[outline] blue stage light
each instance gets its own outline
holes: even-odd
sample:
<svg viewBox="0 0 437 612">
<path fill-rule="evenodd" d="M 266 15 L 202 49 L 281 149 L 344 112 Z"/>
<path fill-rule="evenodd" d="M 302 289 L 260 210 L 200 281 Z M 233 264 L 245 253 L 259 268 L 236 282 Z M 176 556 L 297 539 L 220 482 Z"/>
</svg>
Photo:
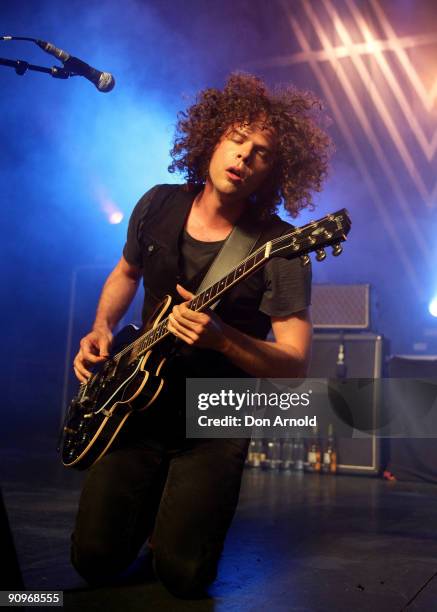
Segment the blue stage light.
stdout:
<svg viewBox="0 0 437 612">
<path fill-rule="evenodd" d="M 124 216 L 122 212 L 118 211 L 115 211 L 109 215 L 109 223 L 114 224 L 118 224 L 123 220 Z"/>
<path fill-rule="evenodd" d="M 431 300 L 431 301 L 429 305 L 429 310 L 430 314 L 434 317 L 437 317 L 437 296 Z"/>
</svg>

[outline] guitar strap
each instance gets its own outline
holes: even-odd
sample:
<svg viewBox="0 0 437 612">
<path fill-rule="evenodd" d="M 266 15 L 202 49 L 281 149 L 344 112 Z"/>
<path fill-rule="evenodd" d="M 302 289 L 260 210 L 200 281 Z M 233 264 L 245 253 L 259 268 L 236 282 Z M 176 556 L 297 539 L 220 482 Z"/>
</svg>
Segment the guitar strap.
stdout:
<svg viewBox="0 0 437 612">
<path fill-rule="evenodd" d="M 244 214 L 236 224 L 213 261 L 196 292 L 196 295 L 200 293 L 218 281 L 228 273 L 249 255 L 261 235 L 260 227 L 254 225 L 253 220 L 249 219 L 247 214 Z M 211 307 L 213 310 L 217 307 L 220 301 L 219 299 Z"/>
</svg>

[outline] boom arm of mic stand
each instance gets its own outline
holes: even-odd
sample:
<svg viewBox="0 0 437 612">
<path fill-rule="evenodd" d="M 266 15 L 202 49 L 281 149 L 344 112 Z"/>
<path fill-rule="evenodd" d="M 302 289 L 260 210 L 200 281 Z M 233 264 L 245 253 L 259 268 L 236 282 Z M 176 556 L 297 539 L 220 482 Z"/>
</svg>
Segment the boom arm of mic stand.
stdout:
<svg viewBox="0 0 437 612">
<path fill-rule="evenodd" d="M 66 79 L 75 74 L 72 72 L 56 66 L 49 68 L 41 66 L 30 64 L 23 60 L 12 60 L 4 58 L 0 58 L 0 66 L 6 66 L 15 69 L 16 74 L 20 75 L 20 76 L 24 75 L 27 70 L 29 70 L 46 73 L 51 75 L 52 77 L 62 79 Z"/>
</svg>

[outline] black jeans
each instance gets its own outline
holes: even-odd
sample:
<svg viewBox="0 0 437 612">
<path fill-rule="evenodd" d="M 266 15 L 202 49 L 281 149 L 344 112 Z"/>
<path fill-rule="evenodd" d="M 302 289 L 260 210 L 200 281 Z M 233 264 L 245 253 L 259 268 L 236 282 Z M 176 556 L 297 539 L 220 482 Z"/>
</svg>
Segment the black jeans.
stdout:
<svg viewBox="0 0 437 612">
<path fill-rule="evenodd" d="M 130 566 L 149 535 L 153 532 L 154 565 L 157 576 L 173 595 L 184 597 L 200 595 L 215 578 L 225 538 L 237 505 L 244 462 L 249 441 L 245 439 L 182 440 L 176 448 L 166 448 L 162 445 L 139 442 L 117 448 L 98 461 L 88 472 L 81 495 L 75 528 L 72 538 L 72 562 L 77 571 L 90 583 L 102 583 L 111 581 Z"/>
</svg>

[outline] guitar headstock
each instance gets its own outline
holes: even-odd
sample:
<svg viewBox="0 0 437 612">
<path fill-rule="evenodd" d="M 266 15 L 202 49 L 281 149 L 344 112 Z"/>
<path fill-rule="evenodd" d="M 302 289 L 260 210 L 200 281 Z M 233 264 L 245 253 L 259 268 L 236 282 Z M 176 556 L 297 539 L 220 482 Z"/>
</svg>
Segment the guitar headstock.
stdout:
<svg viewBox="0 0 437 612">
<path fill-rule="evenodd" d="M 297 228 L 292 232 L 288 234 L 275 239 L 271 243 L 270 256 L 279 256 L 287 258 L 302 257 L 302 265 L 306 265 L 310 260 L 308 253 L 316 251 L 316 260 L 323 261 L 326 257 L 326 253 L 324 249 L 328 246 L 332 246 L 334 256 L 340 255 L 342 251 L 341 243 L 345 241 L 351 227 L 351 221 L 346 209 L 342 209 L 318 220 L 310 222 L 304 226 Z"/>
</svg>

